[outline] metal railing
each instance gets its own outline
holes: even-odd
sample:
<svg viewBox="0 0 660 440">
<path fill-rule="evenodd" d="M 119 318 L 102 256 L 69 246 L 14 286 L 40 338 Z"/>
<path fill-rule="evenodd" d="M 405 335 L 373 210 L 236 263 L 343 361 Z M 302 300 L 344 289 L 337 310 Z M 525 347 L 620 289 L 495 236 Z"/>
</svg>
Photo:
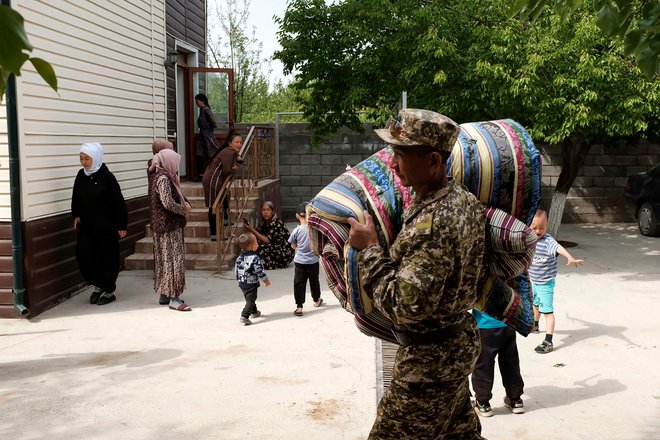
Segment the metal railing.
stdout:
<svg viewBox="0 0 660 440">
<path fill-rule="evenodd" d="M 259 181 L 276 178 L 276 159 L 275 142 L 272 129 L 268 128 L 252 126 L 245 137 L 239 154 L 243 162 L 232 175 L 225 179 L 216 198 L 213 203 L 212 207 L 216 220 L 217 240 L 216 244 L 217 266 L 219 271 L 224 266 L 230 254 L 230 249 L 233 245 L 237 229 L 242 226 L 242 220 L 247 212 L 251 207 L 250 202 L 254 203 L 253 193 L 257 187 Z M 228 226 L 224 225 L 223 205 L 225 198 L 229 198 Z"/>
</svg>

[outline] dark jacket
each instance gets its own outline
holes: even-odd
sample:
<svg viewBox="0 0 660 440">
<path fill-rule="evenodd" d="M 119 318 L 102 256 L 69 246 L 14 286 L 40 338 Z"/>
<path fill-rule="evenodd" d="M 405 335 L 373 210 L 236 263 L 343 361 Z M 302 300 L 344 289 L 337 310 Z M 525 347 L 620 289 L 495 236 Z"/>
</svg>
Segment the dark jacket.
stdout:
<svg viewBox="0 0 660 440">
<path fill-rule="evenodd" d="M 88 177 L 82 168 L 78 173 L 75 180 L 72 195 L 71 210 L 73 218 L 80 217 L 79 227 L 81 231 L 103 234 L 116 234 L 120 230 L 127 230 L 128 216 L 126 205 L 119 185 L 115 177 L 109 170 L 104 163 L 99 170 Z"/>
</svg>

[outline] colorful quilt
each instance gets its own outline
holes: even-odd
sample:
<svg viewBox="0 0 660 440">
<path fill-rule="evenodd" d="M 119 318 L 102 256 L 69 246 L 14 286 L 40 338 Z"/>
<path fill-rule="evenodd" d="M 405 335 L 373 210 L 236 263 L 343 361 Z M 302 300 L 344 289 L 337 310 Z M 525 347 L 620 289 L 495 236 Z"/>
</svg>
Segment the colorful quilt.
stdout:
<svg viewBox="0 0 660 440">
<path fill-rule="evenodd" d="M 511 120 L 502 120 L 464 124 L 451 156 L 449 174 L 475 194 L 486 207 L 488 238 L 487 254 L 488 272 L 481 284 L 482 297 L 478 308 L 501 320 L 527 336 L 533 323 L 531 316 L 531 299 L 526 291 L 515 290 L 525 285 L 525 280 L 520 281 L 519 276 L 527 269 L 533 253 L 536 236 L 526 225 L 530 223 L 540 200 L 541 159 L 528 134 L 519 124 Z M 349 229 L 347 219 L 351 217 L 363 222 L 363 211 L 368 211 L 374 219 L 380 243 L 385 248 L 389 247 L 401 229 L 403 210 L 412 203 L 412 189 L 403 186 L 390 167 L 393 151 L 388 147 L 378 152 L 338 177 L 315 196 L 308 206 L 309 232 L 313 250 L 319 254 L 331 290 L 345 309 L 354 314 L 356 324 L 363 333 L 397 343 L 391 331 L 393 324 L 375 308 L 367 292 L 362 289 L 356 251 L 347 244 Z"/>
</svg>

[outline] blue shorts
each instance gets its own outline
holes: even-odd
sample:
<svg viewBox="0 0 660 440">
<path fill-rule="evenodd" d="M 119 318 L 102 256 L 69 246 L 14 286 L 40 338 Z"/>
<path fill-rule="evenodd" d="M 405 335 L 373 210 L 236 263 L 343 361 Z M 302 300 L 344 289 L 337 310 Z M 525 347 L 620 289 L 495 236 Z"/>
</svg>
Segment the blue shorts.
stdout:
<svg viewBox="0 0 660 440">
<path fill-rule="evenodd" d="M 537 307 L 541 313 L 548 314 L 553 313 L 553 299 L 554 293 L 555 279 L 543 284 L 537 284 L 532 282 L 533 300 L 533 305 Z"/>
</svg>

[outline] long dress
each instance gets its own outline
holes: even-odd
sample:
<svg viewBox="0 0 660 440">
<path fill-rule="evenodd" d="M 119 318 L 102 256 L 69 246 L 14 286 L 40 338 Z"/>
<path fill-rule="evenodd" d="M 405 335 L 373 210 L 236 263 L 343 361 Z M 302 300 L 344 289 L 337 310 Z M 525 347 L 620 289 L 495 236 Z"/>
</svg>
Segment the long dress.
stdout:
<svg viewBox="0 0 660 440">
<path fill-rule="evenodd" d="M 181 295 L 185 288 L 185 254 L 184 231 L 186 208 L 178 199 L 178 194 L 172 190 L 172 185 L 168 177 L 162 174 L 157 174 L 154 179 L 151 195 L 152 199 L 152 207 L 154 202 L 172 214 L 166 213 L 168 219 L 176 219 L 165 227 L 172 230 L 161 232 L 153 231 L 154 261 L 154 289 L 157 294 L 162 294 L 174 299 Z M 158 209 L 152 209 L 152 225 L 154 221 L 153 216 L 158 214 Z"/>
<path fill-rule="evenodd" d="M 113 293 L 116 289 L 116 282 L 119 271 L 119 238 L 118 231 L 127 229 L 128 215 L 121 189 L 115 177 L 109 170 L 106 165 L 102 164 L 99 170 L 89 176 L 85 174 L 83 168 L 79 171 L 75 179 L 72 196 L 71 209 L 73 218 L 81 218 L 77 229 L 76 258 L 81 274 L 87 283 L 102 289 L 105 293 Z"/>
<path fill-rule="evenodd" d="M 256 229 L 261 234 L 267 237 L 270 242 L 269 244 L 259 243 L 258 252 L 263 260 L 266 269 L 278 269 L 287 267 L 293 260 L 295 252 L 288 240 L 290 233 L 282 221 L 278 218 L 273 218 L 268 222 L 266 222 Z"/>
</svg>

